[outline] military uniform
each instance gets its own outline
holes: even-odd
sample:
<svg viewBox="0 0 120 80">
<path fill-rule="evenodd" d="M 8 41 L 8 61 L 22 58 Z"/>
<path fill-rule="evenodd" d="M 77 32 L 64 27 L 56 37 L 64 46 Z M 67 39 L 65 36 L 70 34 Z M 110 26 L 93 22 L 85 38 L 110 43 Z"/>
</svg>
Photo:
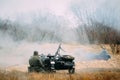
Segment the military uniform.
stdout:
<svg viewBox="0 0 120 80">
<path fill-rule="evenodd" d="M 29 64 L 34 67 L 34 66 L 43 67 L 42 61 L 41 60 L 39 56 L 32 56 L 29 60 Z"/>
<path fill-rule="evenodd" d="M 30 57 L 32 58 L 29 59 L 29 63 L 31 67 L 36 68 L 37 71 L 38 69 L 38 72 L 44 72 L 43 66 L 44 68 L 44 66 L 41 60 L 41 57 L 38 55 L 39 54 L 34 52 L 34 55 Z"/>
</svg>

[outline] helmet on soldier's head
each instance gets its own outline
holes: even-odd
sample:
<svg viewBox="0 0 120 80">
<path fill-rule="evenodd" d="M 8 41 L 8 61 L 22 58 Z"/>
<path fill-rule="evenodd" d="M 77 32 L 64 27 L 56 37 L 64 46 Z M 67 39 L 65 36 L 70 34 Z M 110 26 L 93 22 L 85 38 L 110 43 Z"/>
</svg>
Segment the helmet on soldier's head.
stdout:
<svg viewBox="0 0 120 80">
<path fill-rule="evenodd" d="M 34 51 L 34 54 L 32 55 L 38 55 L 38 51 Z"/>
</svg>

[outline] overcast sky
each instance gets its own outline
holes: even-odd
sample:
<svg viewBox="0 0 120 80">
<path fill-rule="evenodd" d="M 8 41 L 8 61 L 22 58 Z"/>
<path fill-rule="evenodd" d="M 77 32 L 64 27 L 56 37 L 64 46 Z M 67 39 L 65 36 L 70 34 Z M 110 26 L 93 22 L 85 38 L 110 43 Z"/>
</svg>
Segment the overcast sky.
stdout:
<svg viewBox="0 0 120 80">
<path fill-rule="evenodd" d="M 41 11 L 42 12 L 49 12 L 57 16 L 61 16 L 65 18 L 66 19 L 71 20 L 72 24 L 76 24 L 78 19 L 77 18 L 78 16 L 74 13 L 77 13 L 73 11 L 75 10 L 71 10 L 75 7 L 79 7 L 80 10 L 84 12 L 86 10 L 89 16 L 90 13 L 91 16 L 96 15 L 98 16 L 97 19 L 101 19 L 103 15 L 100 15 L 100 13 L 106 14 L 106 16 L 109 15 L 108 17 L 112 17 L 113 21 L 118 22 L 119 22 L 120 18 L 120 8 L 119 3 L 120 5 L 120 0 L 0 0 L 0 17 L 3 18 L 10 18 L 14 20 L 14 17 L 15 19 L 17 15 L 22 14 L 27 14 L 33 12 Z M 85 14 L 83 13 L 82 13 L 83 15 Z"/>
<path fill-rule="evenodd" d="M 57 15 L 61 15 L 70 14 L 71 16 L 71 6 L 80 5 L 80 6 L 83 10 L 84 8 L 89 9 L 92 7 L 93 9 L 91 10 L 94 10 L 101 5 L 102 2 L 103 4 L 104 0 L 96 0 L 98 1 L 94 0 L 0 0 L 0 16 L 4 17 L 9 16 L 10 16 L 20 13 L 18 14 L 22 13 L 33 12 L 33 11 L 42 10 L 51 12 Z M 90 9 L 89 11 L 91 11 Z"/>
<path fill-rule="evenodd" d="M 92 8 L 92 11 L 98 9 L 96 8 L 100 8 L 101 6 L 101 8 L 106 6 L 106 7 L 110 8 L 110 7 L 114 8 L 118 8 L 119 6 L 120 1 L 118 0 L 96 0 L 98 1 L 94 0 L 0 0 L 0 16 L 9 16 L 14 15 L 20 13 L 25 13 L 39 10 L 43 10 L 45 11 L 47 10 L 56 14 L 57 15 L 65 15 L 65 13 L 69 13 L 70 15 L 70 10 L 71 6 L 79 5 L 81 9 L 89 9 L 89 11 L 91 11 L 90 8 Z"/>
<path fill-rule="evenodd" d="M 25 13 L 33 11 L 42 10 L 47 11 L 45 10 L 49 10 L 49 11 L 54 13 L 58 15 L 62 15 L 66 13 L 65 12 L 69 10 L 70 9 L 68 9 L 71 3 L 71 0 L 0 0 L 0 8 L 1 12 L 0 14 L 1 16 L 10 15 L 16 13 L 14 14 L 19 13 Z"/>
</svg>

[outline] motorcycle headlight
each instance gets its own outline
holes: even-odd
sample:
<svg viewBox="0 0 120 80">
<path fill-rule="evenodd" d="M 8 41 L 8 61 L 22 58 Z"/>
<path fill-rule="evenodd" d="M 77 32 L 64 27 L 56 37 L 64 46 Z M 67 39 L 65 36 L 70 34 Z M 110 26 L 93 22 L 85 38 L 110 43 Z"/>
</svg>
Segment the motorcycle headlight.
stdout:
<svg viewBox="0 0 120 80">
<path fill-rule="evenodd" d="M 53 61 L 51 61 L 51 64 L 55 64 L 55 62 Z"/>
</svg>

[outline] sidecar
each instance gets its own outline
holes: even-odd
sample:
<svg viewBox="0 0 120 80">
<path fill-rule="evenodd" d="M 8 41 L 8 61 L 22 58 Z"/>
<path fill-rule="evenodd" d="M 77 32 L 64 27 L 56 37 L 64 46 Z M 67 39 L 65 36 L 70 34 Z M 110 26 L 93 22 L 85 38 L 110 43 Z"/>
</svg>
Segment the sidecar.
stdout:
<svg viewBox="0 0 120 80">
<path fill-rule="evenodd" d="M 69 55 L 63 55 L 58 57 L 52 56 L 48 56 L 47 60 L 46 58 L 44 63 L 45 65 L 45 67 L 47 70 L 53 72 L 51 71 L 62 70 L 68 70 L 69 73 L 75 73 L 75 68 L 74 57 L 73 57 Z"/>
</svg>

